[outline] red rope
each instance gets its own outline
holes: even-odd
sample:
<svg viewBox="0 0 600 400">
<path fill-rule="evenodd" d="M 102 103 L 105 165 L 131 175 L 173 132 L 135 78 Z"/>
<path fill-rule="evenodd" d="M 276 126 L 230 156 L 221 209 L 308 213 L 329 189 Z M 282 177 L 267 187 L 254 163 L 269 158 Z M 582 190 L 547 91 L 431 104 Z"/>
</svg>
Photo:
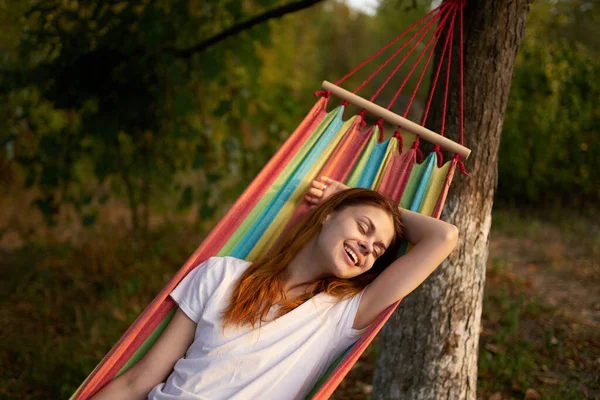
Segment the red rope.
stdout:
<svg viewBox="0 0 600 400">
<path fill-rule="evenodd" d="M 360 128 L 363 129 L 366 125 L 365 117 L 366 113 L 366 110 L 364 109 L 362 109 L 359 113 L 358 115 L 362 118 Z"/>
<path fill-rule="evenodd" d="M 321 96 L 327 98 L 328 100 L 330 96 L 330 92 L 328 91 L 317 91 L 313 94 L 318 97 L 320 97 Z"/>
<path fill-rule="evenodd" d="M 448 6 L 445 2 L 443 4 L 437 7 L 424 16 L 395 38 L 393 39 L 382 48 L 373 54 L 351 71 L 343 77 L 336 82 L 335 81 L 335 86 L 340 84 L 359 70 L 365 65 L 371 61 L 380 54 L 388 48 L 421 23 L 425 20 L 433 16 L 434 14 L 439 12 Z M 356 93 L 360 88 L 358 89 L 352 93 Z"/>
<path fill-rule="evenodd" d="M 463 58 L 464 54 L 463 39 L 463 10 L 465 5 L 465 1 L 462 1 L 460 12 L 459 24 L 460 26 L 459 32 L 460 36 L 460 135 L 459 142 L 462 146 L 464 143 L 464 62 Z M 454 157 L 457 161 L 460 170 L 463 175 L 468 176 L 470 175 L 467 172 L 459 154 Z"/>
<path fill-rule="evenodd" d="M 454 158 L 457 162 L 457 164 L 459 167 L 460 171 L 463 175 L 468 177 L 469 175 L 469 173 L 467 172 L 463 162 L 462 162 L 460 154 L 456 154 Z"/>
<path fill-rule="evenodd" d="M 451 12 L 454 11 L 453 16 L 453 21 L 456 13 L 456 8 L 453 6 L 440 22 L 434 33 L 421 53 L 410 71 L 405 78 L 403 82 L 388 105 L 387 109 L 390 109 L 406 84 L 422 58 L 429 48 L 431 46 L 431 49 L 430 53 L 424 66 L 416 86 L 412 94 L 404 114 L 404 117 L 406 117 L 413 102 L 419 87 L 423 80 L 426 69 L 429 64 L 436 46 L 441 35 L 440 35 L 444 27 Z M 417 153 L 417 159 L 419 163 L 422 162 L 423 154 L 419 146 L 421 144 L 418 135 L 412 147 Z M 396 68 L 388 78 L 388 80 L 394 75 L 397 69 Z M 435 43 L 433 47 L 431 44 L 435 36 Z M 399 134 L 400 127 L 396 130 Z M 447 44 L 447 42 L 444 47 L 444 52 Z M 434 81 L 437 81 L 437 75 Z M 385 81 L 383 86 L 385 86 Z"/>
<path fill-rule="evenodd" d="M 440 134 L 443 138 L 445 131 L 445 124 L 447 112 L 447 103 L 449 91 L 449 84 L 451 68 L 452 60 L 453 41 L 454 35 L 454 26 L 456 14 L 456 9 L 447 35 L 447 40 L 449 44 L 446 77 L 446 82 L 444 94 L 444 98 L 442 119 L 442 123 L 440 131 Z M 443 164 L 443 156 L 440 150 L 440 145 L 434 146 L 434 150 L 438 158 L 437 159 L 438 168 L 441 168 Z M 443 59 L 443 57 L 439 65 L 441 66 Z"/>
<path fill-rule="evenodd" d="M 400 127 L 397 127 L 393 135 L 393 137 L 397 139 L 398 141 L 398 145 L 399 153 L 402 154 L 403 150 L 403 138 L 400 132 Z"/>
<path fill-rule="evenodd" d="M 423 154 L 419 146 L 420 144 L 420 137 L 417 135 L 413 144 L 411 147 L 412 150 L 413 148 L 416 152 L 417 158 L 417 163 L 419 163 L 420 164 L 423 160 Z"/>
<path fill-rule="evenodd" d="M 408 52 L 389 75 L 376 92 L 372 97 L 371 95 L 370 101 L 373 102 L 387 84 L 394 76 L 398 70 L 414 50 L 421 41 L 427 34 L 430 31 L 434 21 L 432 21 L 428 27 L 427 31 L 425 31 L 413 45 Z M 428 44 L 425 50 L 421 52 L 419 58 L 410 71 L 400 88 L 396 93 L 396 97 L 402 89 L 407 81 L 414 71 L 418 63 L 429 46 L 433 38 L 439 29 L 439 25 L 438 26 L 429 40 Z M 445 22 L 449 14 L 447 13 L 443 18 L 440 24 L 441 25 L 445 24 Z M 388 109 L 392 106 L 389 104 Z"/>
<path fill-rule="evenodd" d="M 447 109 L 447 102 L 449 90 L 449 82 L 451 67 L 452 55 L 453 43 L 454 29 L 453 31 L 454 24 L 454 20 L 455 14 L 450 27 L 450 31 L 448 32 L 449 46 L 448 59 L 447 66 L 446 83 L 445 87 L 443 108 L 442 123 L 440 133 L 441 136 L 444 136 L 445 128 L 445 124 Z"/>
<path fill-rule="evenodd" d="M 391 108 L 424 56 L 429 51 L 426 61 L 415 88 L 411 96 L 404 114 L 406 118 L 412 105 L 434 53 L 446 23 L 452 13 L 452 17 L 443 49 L 442 54 L 431 89 L 421 125 L 425 126 L 446 54 L 448 52 L 442 119 L 440 134 L 444 137 L 449 91 L 449 84 L 451 69 L 454 31 L 457 11 L 459 12 L 460 38 L 460 134 L 459 143 L 464 145 L 464 42 L 463 38 L 464 26 L 464 7 L 467 0 L 444 0 L 441 5 L 432 10 L 391 41 L 384 46 L 335 83 L 337 86 L 347 79 L 420 24 L 422 25 L 404 44 L 389 57 L 352 92 L 356 93 L 362 88 L 414 40 L 415 41 L 401 60 L 369 100 L 373 102 L 424 38 L 431 30 L 434 24 L 439 21 L 438 25 L 406 77 L 388 105 L 387 110 Z M 422 162 L 423 154 L 420 148 L 420 137 L 417 135 L 411 149 L 415 149 L 418 163 Z M 462 174 L 468 176 L 460 155 L 456 153 L 454 157 Z M 443 161 L 440 145 L 434 145 L 434 151 L 438 158 L 438 166 L 442 167 Z M 399 141 L 399 151 L 402 152 L 403 140 L 398 126 L 393 135 Z M 378 141 L 383 141 L 383 121 L 380 117 L 376 124 L 380 130 Z M 365 116 L 366 112 L 363 108 L 359 113 L 362 119 L 361 126 L 366 126 Z M 328 91 L 315 92 L 315 95 L 329 98 L 330 94 Z M 349 105 L 348 101 L 344 101 L 344 106 Z"/>
<path fill-rule="evenodd" d="M 416 86 L 412 94 L 404 113 L 404 117 L 406 118 L 414 100 L 424 77 L 427 68 L 435 51 L 438 42 L 441 36 L 440 34 L 445 24 L 445 21 L 443 21 L 438 28 L 434 34 L 436 38 L 434 45 L 432 46 L 427 60 L 423 68 Z M 406 78 L 402 85 L 388 106 L 388 110 L 392 106 L 407 80 Z M 435 88 L 439 75 L 439 66 L 438 71 L 434 79 L 433 83 L 433 87 Z M 447 45 L 447 39 L 444 45 L 443 52 L 441 58 L 443 61 Z M 456 13 L 456 8 L 454 8 L 454 12 L 452 22 L 454 22 L 454 16 Z M 424 51 L 429 47 L 429 42 L 428 44 Z M 451 24 L 450 30 L 452 29 L 453 23 Z M 422 125 L 424 126 L 424 122 Z"/>
<path fill-rule="evenodd" d="M 382 64 L 366 79 L 353 91 L 353 94 L 357 92 L 376 75 L 403 50 L 407 47 L 414 38 L 420 34 L 421 36 L 415 43 L 407 55 L 400 61 L 400 65 L 402 65 L 423 37 L 424 37 L 434 24 L 437 19 L 441 16 L 437 15 L 425 24 L 416 32 L 397 50 Z M 371 102 L 377 96 L 385 84 L 377 90 L 379 91 L 371 98 Z M 422 34 L 421 33 L 425 29 L 427 30 Z"/>
<path fill-rule="evenodd" d="M 379 129 L 379 133 L 378 142 L 379 143 L 383 142 L 384 136 L 383 118 L 379 118 L 376 123 Z"/>
<path fill-rule="evenodd" d="M 437 84 L 445 56 L 448 47 L 450 36 L 452 35 L 448 34 L 442 52 L 441 60 L 439 62 L 435 77 L 432 83 L 432 89 L 431 87 L 427 105 L 425 109 L 421 124 L 423 126 L 425 126 L 427 120 L 433 97 Z"/>
</svg>

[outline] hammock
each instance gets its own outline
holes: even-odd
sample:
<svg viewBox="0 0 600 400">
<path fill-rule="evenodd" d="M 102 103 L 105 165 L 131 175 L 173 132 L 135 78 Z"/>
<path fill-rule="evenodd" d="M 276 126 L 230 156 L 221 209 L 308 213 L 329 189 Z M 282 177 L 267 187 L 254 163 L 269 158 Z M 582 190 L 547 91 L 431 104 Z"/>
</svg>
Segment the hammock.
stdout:
<svg viewBox="0 0 600 400">
<path fill-rule="evenodd" d="M 72 396 L 72 400 L 88 399 L 112 379 L 124 372 L 141 359 L 165 329 L 175 312 L 176 304 L 168 295 L 192 269 L 210 257 L 229 255 L 253 261 L 306 214 L 309 207 L 302 197 L 313 179 L 325 175 L 354 187 L 372 188 L 391 198 L 405 208 L 439 218 L 456 166 L 466 175 L 461 158 L 468 157 L 470 150 L 463 146 L 463 63 L 462 16 L 463 0 L 446 0 L 336 83 L 323 82 L 323 90 L 315 94 L 320 97 L 301 123 L 261 171 L 177 273 L 141 314 Z M 443 65 L 446 59 L 443 122 L 446 114 L 454 28 L 457 20 L 459 25 L 460 61 L 460 144 L 444 137 L 444 121 L 439 134 L 424 128 L 431 103 Z M 335 361 L 316 384 L 307 399 L 325 399 L 329 397 L 398 305 L 400 300 L 383 312 L 357 342 Z M 420 125 L 405 119 L 445 27 L 446 31 L 441 60 L 435 74 L 424 116 Z M 437 21 L 437 26 L 400 87 L 386 108 L 375 105 L 373 101 L 416 47 L 429 34 Z M 338 85 L 413 29 L 415 33 L 351 93 Z M 369 101 L 355 94 L 386 65 L 409 45 L 409 50 Z M 422 70 L 403 117 L 389 111 L 402 89 L 417 66 L 427 54 Z M 420 137 L 436 145 L 424 161 L 420 148 Z M 344 122 L 343 114 L 348 104 L 357 105 L 362 110 Z M 384 141 L 383 120 L 397 127 L 392 137 Z M 345 101 L 328 113 L 327 107 L 333 95 Z M 367 128 L 365 118 L 367 112 L 380 118 L 376 124 Z M 443 164 L 441 147 L 455 156 Z M 404 245 L 401 253 L 408 248 Z"/>
</svg>

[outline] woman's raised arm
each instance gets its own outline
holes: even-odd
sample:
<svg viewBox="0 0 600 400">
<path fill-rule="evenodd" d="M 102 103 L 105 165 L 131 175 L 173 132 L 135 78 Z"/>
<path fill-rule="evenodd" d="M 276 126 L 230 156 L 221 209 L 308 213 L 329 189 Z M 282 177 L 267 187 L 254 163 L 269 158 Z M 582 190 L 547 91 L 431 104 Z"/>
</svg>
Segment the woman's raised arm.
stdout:
<svg viewBox="0 0 600 400">
<path fill-rule="evenodd" d="M 407 241 L 413 245 L 411 251 L 396 260 L 389 266 L 372 282 L 368 286 L 363 294 L 353 326 L 354 329 L 361 329 L 371 324 L 381 312 L 410 293 L 426 279 L 450 253 L 456 245 L 458 236 L 458 229 L 453 225 L 437 219 L 402 209 L 402 221 L 404 225 L 404 234 Z M 306 200 L 316 206 L 328 196 L 348 187 L 341 183 L 326 177 L 322 177 L 312 182 L 312 186 L 305 196 Z"/>
<path fill-rule="evenodd" d="M 381 312 L 394 303 L 407 295 L 417 287 L 431 274 L 456 246 L 458 235 L 458 229 L 453 225 L 436 219 L 403 209 L 402 214 L 406 239 L 415 246 L 406 254 L 397 259 L 380 274 L 365 290 L 352 328 L 360 329 L 370 325 Z"/>
<path fill-rule="evenodd" d="M 183 357 L 193 341 L 197 324 L 188 317 L 181 309 L 177 308 L 176 312 L 166 329 L 144 357 L 130 369 L 108 384 L 91 399 L 93 400 L 146 399 L 152 388 L 167 378 L 171 372 L 177 360 Z"/>
</svg>

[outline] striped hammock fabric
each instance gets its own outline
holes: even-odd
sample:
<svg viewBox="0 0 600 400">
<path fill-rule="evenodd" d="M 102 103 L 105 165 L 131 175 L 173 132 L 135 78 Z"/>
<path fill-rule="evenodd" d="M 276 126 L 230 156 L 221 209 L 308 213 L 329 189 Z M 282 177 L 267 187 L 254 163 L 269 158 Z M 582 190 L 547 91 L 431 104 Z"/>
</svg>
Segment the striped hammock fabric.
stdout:
<svg viewBox="0 0 600 400">
<path fill-rule="evenodd" d="M 405 208 L 438 218 L 440 214 L 453 176 L 457 160 L 453 159 L 438 168 L 437 155 L 432 152 L 420 165 L 416 161 L 415 149 L 408 147 L 399 153 L 399 142 L 396 136 L 379 143 L 379 126 L 364 128 L 363 117 L 359 115 L 343 120 L 344 105 L 327 112 L 328 98 L 320 98 L 299 126 L 266 165 L 177 273 L 136 320 L 73 395 L 74 400 L 88 399 L 112 379 L 125 371 L 141 359 L 167 326 L 177 306 L 168 295 L 192 269 L 210 257 L 228 255 L 252 261 L 274 244 L 278 238 L 307 213 L 308 205 L 303 200 L 303 194 L 309 187 L 312 180 L 325 175 L 354 187 L 372 188 L 391 198 Z M 325 399 L 329 397 L 396 308 L 399 302 L 385 310 L 356 343 L 329 368 L 312 390 L 306 399 Z M 404 143 L 410 142 L 410 138 L 404 138 Z"/>
</svg>

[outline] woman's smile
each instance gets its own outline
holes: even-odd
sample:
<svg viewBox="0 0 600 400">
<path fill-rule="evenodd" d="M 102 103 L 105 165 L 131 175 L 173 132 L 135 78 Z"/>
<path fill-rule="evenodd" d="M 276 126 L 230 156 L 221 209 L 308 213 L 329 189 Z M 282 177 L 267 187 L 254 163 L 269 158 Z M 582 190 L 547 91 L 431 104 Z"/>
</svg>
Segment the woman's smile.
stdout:
<svg viewBox="0 0 600 400">
<path fill-rule="evenodd" d="M 356 250 L 351 246 L 347 244 L 344 244 L 343 247 L 344 253 L 348 262 L 353 266 L 359 266 L 363 263 L 361 263 L 361 259 Z"/>
<path fill-rule="evenodd" d="M 355 266 L 355 262 L 352 259 L 348 253 L 346 244 L 345 246 L 344 244 L 342 249 L 345 256 L 345 258 L 348 264 L 352 265 L 350 266 Z"/>
</svg>

